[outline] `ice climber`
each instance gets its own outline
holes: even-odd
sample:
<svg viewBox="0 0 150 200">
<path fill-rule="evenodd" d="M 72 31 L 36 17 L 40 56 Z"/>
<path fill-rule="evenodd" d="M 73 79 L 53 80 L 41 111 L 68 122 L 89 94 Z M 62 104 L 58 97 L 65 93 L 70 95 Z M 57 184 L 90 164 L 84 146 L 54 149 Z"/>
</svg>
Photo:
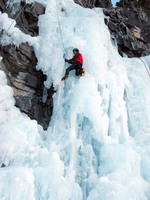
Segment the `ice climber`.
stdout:
<svg viewBox="0 0 150 200">
<path fill-rule="evenodd" d="M 71 70 L 75 70 L 76 72 L 75 71 L 76 76 L 80 76 L 79 75 L 83 76 L 84 74 L 84 69 L 82 68 L 83 62 L 83 57 L 82 55 L 76 47 L 74 50 L 73 48 L 73 54 L 74 54 L 73 58 L 68 60 L 68 59 L 65 58 L 65 62 L 67 62 L 71 64 L 71 66 L 69 66 L 66 70 L 65 76 L 61 79 L 64 80 L 66 80 L 68 78 L 69 74 L 69 73 Z"/>
</svg>

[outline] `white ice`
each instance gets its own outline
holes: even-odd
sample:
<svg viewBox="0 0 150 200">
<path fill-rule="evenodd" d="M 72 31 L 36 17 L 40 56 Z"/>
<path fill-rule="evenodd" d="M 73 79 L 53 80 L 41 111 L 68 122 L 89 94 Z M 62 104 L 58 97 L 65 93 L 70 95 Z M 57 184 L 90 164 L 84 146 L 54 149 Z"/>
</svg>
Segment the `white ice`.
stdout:
<svg viewBox="0 0 150 200">
<path fill-rule="evenodd" d="M 47 76 L 45 86 L 49 88 L 52 83 L 58 92 L 54 95 L 54 104 L 53 115 L 46 133 L 42 129 L 34 120 L 30 120 L 26 115 L 21 113 L 14 105 L 13 93 L 11 88 L 7 86 L 5 74 L 0 71 L 0 139 L 1 143 L 0 148 L 0 163 L 6 166 L 0 169 L 0 199 L 17 200 L 113 200 L 150 200 L 150 194 L 150 91 L 149 87 L 150 83 L 150 76 L 147 74 L 150 66 L 150 56 L 142 58 L 146 65 L 139 59 L 120 58 L 116 48 L 111 40 L 110 34 L 108 29 L 104 22 L 104 16 L 101 9 L 85 9 L 74 3 L 73 0 L 39 0 L 46 8 L 45 14 L 40 16 L 38 21 L 39 29 L 39 37 L 33 37 L 26 35 L 13 25 L 7 34 L 7 31 L 11 21 L 6 14 L 1 14 L 0 23 L 6 34 L 4 36 L 8 41 L 2 45 L 11 44 L 19 45 L 22 42 L 28 42 L 34 47 L 36 55 L 38 59 L 37 69 L 41 69 Z M 65 50 L 66 57 L 70 58 L 74 47 L 79 48 L 84 57 L 85 77 L 75 77 L 74 72 L 71 72 L 68 80 L 64 82 L 60 82 L 67 66 L 64 61 L 63 56 Z M 15 38 L 11 33 L 16 34 Z"/>
</svg>

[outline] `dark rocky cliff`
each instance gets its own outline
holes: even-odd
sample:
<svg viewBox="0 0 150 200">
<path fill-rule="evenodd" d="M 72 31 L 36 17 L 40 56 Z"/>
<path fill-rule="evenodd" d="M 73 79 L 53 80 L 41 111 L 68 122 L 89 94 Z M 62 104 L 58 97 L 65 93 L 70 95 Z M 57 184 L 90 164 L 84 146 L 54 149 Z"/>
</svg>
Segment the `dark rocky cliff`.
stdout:
<svg viewBox="0 0 150 200">
<path fill-rule="evenodd" d="M 52 96 L 54 92 L 53 87 L 47 90 L 44 86 L 45 75 L 41 71 L 37 71 L 35 65 L 36 67 L 37 60 L 33 48 L 26 43 L 22 43 L 19 47 L 11 46 L 0 47 L 0 54 L 3 58 L 2 65 L 1 69 L 5 71 L 6 75 L 7 75 L 8 83 L 13 89 L 16 102 L 16 106 L 20 108 L 21 111 L 26 113 L 30 117 L 34 119 L 46 129 L 48 126 L 52 112 L 53 102 Z M 148 55 L 150 52 L 150 0 L 121 0 L 118 4 L 117 2 L 117 7 L 113 8 L 110 0 L 73 0 L 77 3 L 84 7 L 92 8 L 95 7 L 100 7 L 104 8 L 104 12 L 107 17 L 105 21 L 109 28 L 112 34 L 116 39 L 118 46 L 119 53 L 122 55 L 124 53 L 130 57 L 137 57 L 143 55 Z M 17 22 L 16 26 L 20 28 L 23 32 L 32 36 L 38 36 L 38 28 L 37 24 L 39 15 L 44 14 L 45 10 L 43 6 L 38 3 L 30 4 L 25 4 L 23 1 L 20 6 L 20 4 L 16 4 L 12 7 L 7 6 L 7 0 L 0 0 L 0 8 L 1 12 L 5 12 L 13 19 L 18 15 L 16 22 Z M 47 94 L 45 99 L 43 101 L 43 93 Z M 17 12 L 13 11 L 17 8 Z M 2 31 L 0 34 L 4 34 Z"/>
<path fill-rule="evenodd" d="M 112 6 L 111 0 L 74 0 L 75 2 L 76 3 L 84 7 L 92 8 L 95 7 L 109 8 L 113 7 Z"/>
<path fill-rule="evenodd" d="M 117 40 L 118 47 L 120 54 L 124 53 L 130 57 L 138 57 L 148 55 L 150 54 L 150 0 L 121 0 L 121 1 L 117 3 L 117 7 L 109 9 L 104 9 L 105 16 L 109 16 L 109 20 L 106 22 L 111 32 Z"/>
<path fill-rule="evenodd" d="M 44 129 L 47 129 L 51 116 L 52 112 L 53 102 L 52 96 L 54 91 L 53 92 L 53 87 L 47 90 L 44 86 L 44 82 L 46 78 L 42 71 L 36 70 L 37 59 L 34 52 L 33 48 L 27 43 L 22 43 L 18 48 L 13 45 L 5 46 L 0 48 L 0 54 L 3 58 L 1 68 L 7 75 L 8 83 L 13 89 L 14 93 L 14 97 L 16 101 L 16 105 L 20 110 L 28 115 L 31 119 L 35 119 L 39 124 L 43 126 Z M 38 28 L 37 24 L 39 15 L 44 14 L 45 10 L 43 6 L 38 3 L 28 4 L 24 7 L 24 2 L 21 3 L 21 5 L 14 5 L 18 7 L 18 11 L 14 14 L 13 9 L 7 6 L 7 0 L 0 0 L 0 8 L 2 12 L 8 13 L 9 17 L 14 18 L 18 15 L 16 22 L 18 22 L 16 26 L 20 28 L 23 32 L 32 36 L 38 35 Z M 43 93 L 47 94 L 43 101 Z"/>
<path fill-rule="evenodd" d="M 106 22 L 110 30 L 112 35 L 116 38 L 118 46 L 118 48 L 119 52 L 122 56 L 124 52 L 128 57 L 138 57 L 148 55 L 150 54 L 150 0 L 122 0 L 118 2 L 115 8 L 113 8 L 110 0 L 76 0 L 74 1 L 82 6 L 91 8 L 96 7 L 100 7 L 104 8 L 104 14 L 110 19 L 106 20 Z"/>
</svg>

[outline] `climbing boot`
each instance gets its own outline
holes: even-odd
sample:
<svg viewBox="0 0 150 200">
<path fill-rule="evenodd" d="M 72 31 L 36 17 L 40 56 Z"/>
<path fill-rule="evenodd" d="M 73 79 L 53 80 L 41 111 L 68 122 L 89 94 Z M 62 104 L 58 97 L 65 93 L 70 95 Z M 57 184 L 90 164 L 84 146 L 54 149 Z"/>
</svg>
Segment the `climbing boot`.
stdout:
<svg viewBox="0 0 150 200">
<path fill-rule="evenodd" d="M 82 69 L 81 76 L 84 76 L 85 75 L 85 71 L 83 67 Z"/>
<path fill-rule="evenodd" d="M 65 75 L 61 80 L 63 81 L 64 80 L 68 79 L 68 75 Z"/>
</svg>

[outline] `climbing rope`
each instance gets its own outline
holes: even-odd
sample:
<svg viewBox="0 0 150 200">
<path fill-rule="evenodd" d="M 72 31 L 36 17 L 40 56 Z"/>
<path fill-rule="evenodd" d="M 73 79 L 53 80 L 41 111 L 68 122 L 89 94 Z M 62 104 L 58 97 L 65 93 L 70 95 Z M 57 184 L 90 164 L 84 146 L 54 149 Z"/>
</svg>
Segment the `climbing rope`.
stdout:
<svg viewBox="0 0 150 200">
<path fill-rule="evenodd" d="M 150 73 L 148 68 L 147 67 L 146 63 L 140 58 L 139 58 L 142 62 L 143 64 L 144 62 L 144 65 L 149 76 L 150 78 Z"/>
<path fill-rule="evenodd" d="M 65 46 L 64 43 L 63 36 L 62 29 L 60 21 L 59 13 L 58 9 L 59 11 L 57 0 L 55 0 L 56 4 L 57 16 L 58 24 L 60 32 L 61 41 L 64 52 L 66 52 Z"/>
<path fill-rule="evenodd" d="M 11 24 L 10 25 L 8 29 L 6 31 L 7 33 L 9 29 L 10 29 L 14 22 L 15 19 L 16 22 L 16 20 L 19 16 L 27 4 L 25 4 L 16 16 Z"/>
</svg>

